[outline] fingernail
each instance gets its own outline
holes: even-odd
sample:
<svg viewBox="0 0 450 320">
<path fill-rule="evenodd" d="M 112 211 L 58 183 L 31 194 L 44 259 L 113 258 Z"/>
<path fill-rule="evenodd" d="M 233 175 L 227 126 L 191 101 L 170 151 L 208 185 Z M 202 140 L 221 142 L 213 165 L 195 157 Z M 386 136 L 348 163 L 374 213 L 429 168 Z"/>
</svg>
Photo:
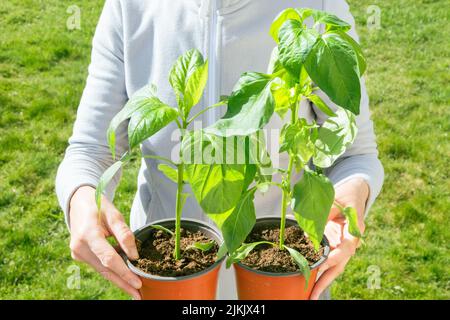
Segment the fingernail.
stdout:
<svg viewBox="0 0 450 320">
<path fill-rule="evenodd" d="M 141 294 L 134 294 L 133 297 L 134 300 L 142 300 L 142 299 L 140 295 Z"/>
<path fill-rule="evenodd" d="M 133 278 L 131 280 L 130 278 L 129 284 L 135 288 L 135 289 L 139 289 L 141 288 L 141 284 L 140 280 Z"/>
<path fill-rule="evenodd" d="M 137 252 L 132 252 L 129 258 L 130 258 L 130 260 L 134 261 L 139 259 L 139 256 Z"/>
</svg>

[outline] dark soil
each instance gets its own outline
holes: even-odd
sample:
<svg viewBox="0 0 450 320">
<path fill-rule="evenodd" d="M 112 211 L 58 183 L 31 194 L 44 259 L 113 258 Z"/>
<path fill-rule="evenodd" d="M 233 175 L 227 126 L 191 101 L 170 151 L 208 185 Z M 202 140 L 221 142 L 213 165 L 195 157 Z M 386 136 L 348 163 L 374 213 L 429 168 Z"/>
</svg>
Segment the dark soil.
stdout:
<svg viewBox="0 0 450 320">
<path fill-rule="evenodd" d="M 217 242 L 212 248 L 206 252 L 193 248 L 185 249 L 196 242 L 208 243 L 212 240 L 206 236 L 200 231 L 192 231 L 181 228 L 181 260 L 175 260 L 173 255 L 175 244 L 174 238 L 166 232 L 159 230 L 154 230 L 148 239 L 143 242 L 136 240 L 140 259 L 132 261 L 133 265 L 145 272 L 154 275 L 171 277 L 180 276 L 184 276 L 196 273 L 204 270 L 216 262 L 218 247 Z"/>
<path fill-rule="evenodd" d="M 278 273 L 293 272 L 299 271 L 299 269 L 287 250 L 280 250 L 278 246 L 264 245 L 258 245 L 241 263 L 253 269 L 262 271 Z M 323 254 L 325 248 L 321 247 L 317 253 L 312 243 L 298 226 L 290 226 L 285 228 L 285 245 L 298 251 L 306 258 L 311 266 L 318 261 L 319 261 Z M 267 241 L 279 243 L 279 225 L 267 225 L 256 226 L 244 242 L 249 243 L 261 241 Z"/>
</svg>

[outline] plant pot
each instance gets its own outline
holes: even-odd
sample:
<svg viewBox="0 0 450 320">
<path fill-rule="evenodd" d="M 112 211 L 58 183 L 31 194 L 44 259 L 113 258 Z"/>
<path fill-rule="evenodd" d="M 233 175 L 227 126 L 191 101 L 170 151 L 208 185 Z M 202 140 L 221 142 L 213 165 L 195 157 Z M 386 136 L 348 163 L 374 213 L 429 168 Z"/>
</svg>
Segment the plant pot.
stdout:
<svg viewBox="0 0 450 320">
<path fill-rule="evenodd" d="M 307 288 L 305 288 L 305 278 L 300 272 L 278 273 L 266 272 L 253 269 L 239 262 L 234 264 L 236 278 L 236 282 L 238 294 L 238 298 L 242 300 L 308 300 L 310 296 L 316 280 L 319 267 L 327 258 L 330 250 L 328 241 L 324 235 L 322 242 L 324 249 L 324 254 L 318 262 L 311 266 L 311 270 L 309 282 Z M 277 217 L 263 217 L 258 218 L 255 225 L 272 224 L 279 224 L 281 218 Z M 286 218 L 286 226 L 290 226 L 298 224 L 294 219 Z"/>
<path fill-rule="evenodd" d="M 127 259 L 126 260 L 129 268 L 140 277 L 142 284 L 140 291 L 141 296 L 143 300 L 214 300 L 216 296 L 218 276 L 221 264 L 225 257 L 223 257 L 205 270 L 191 275 L 176 277 L 167 277 L 150 274 L 143 271 L 136 267 Z M 218 232 L 204 222 L 192 219 L 183 219 L 181 225 L 194 231 L 200 230 L 207 236 L 214 240 L 220 245 L 223 241 Z M 175 226 L 175 219 L 166 219 L 153 222 L 139 229 L 134 232 L 136 239 L 144 241 L 148 238 L 151 233 L 156 230 L 150 227 L 157 224 L 169 228 Z"/>
</svg>

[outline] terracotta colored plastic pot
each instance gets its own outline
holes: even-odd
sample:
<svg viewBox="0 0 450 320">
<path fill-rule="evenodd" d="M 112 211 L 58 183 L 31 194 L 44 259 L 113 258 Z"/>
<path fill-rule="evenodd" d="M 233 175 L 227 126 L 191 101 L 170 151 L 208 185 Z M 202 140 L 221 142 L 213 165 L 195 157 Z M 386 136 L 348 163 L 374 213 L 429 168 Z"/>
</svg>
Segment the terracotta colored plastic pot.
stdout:
<svg viewBox="0 0 450 320">
<path fill-rule="evenodd" d="M 310 296 L 316 280 L 319 266 L 326 260 L 330 250 L 328 240 L 324 237 L 321 244 L 325 247 L 324 254 L 320 260 L 311 266 L 311 272 L 308 286 L 305 290 L 305 278 L 300 272 L 278 273 L 265 272 L 253 269 L 240 263 L 234 264 L 238 294 L 238 298 L 242 300 L 308 300 Z M 256 225 L 268 225 L 279 224 L 281 218 L 277 217 L 262 217 L 257 219 Z M 296 225 L 296 220 L 287 218 L 286 222 L 286 226 Z"/>
<path fill-rule="evenodd" d="M 139 276 L 142 281 L 142 285 L 140 292 L 142 299 L 147 300 L 214 300 L 216 295 L 219 272 L 223 258 L 216 262 L 208 268 L 202 271 L 188 276 L 172 277 L 166 277 L 149 274 L 142 271 L 127 260 L 127 264 L 132 271 Z M 223 241 L 218 232 L 203 222 L 192 219 L 183 219 L 181 225 L 185 228 L 195 231 L 200 230 L 207 236 L 216 241 L 220 246 Z M 139 229 L 134 232 L 136 238 L 144 242 L 155 230 L 149 226 L 157 224 L 169 228 L 173 227 L 175 223 L 174 219 L 166 219 L 153 222 Z"/>
</svg>

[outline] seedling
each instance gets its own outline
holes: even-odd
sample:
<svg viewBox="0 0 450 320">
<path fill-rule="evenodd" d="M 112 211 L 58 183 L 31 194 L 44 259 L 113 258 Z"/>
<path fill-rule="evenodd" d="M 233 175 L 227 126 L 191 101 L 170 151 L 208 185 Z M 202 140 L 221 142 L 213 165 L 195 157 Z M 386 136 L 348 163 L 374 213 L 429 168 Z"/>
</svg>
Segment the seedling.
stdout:
<svg viewBox="0 0 450 320">
<path fill-rule="evenodd" d="M 191 50 L 180 56 L 170 71 L 169 80 L 175 94 L 177 103 L 176 107 L 169 106 L 158 98 L 156 86 L 152 85 L 147 86 L 136 92 L 120 112 L 113 118 L 107 133 L 107 138 L 111 151 L 113 159 L 116 159 L 115 141 L 117 128 L 125 121 L 129 121 L 128 128 L 129 150 L 116 162 L 104 172 L 97 187 L 96 194 L 97 205 L 100 213 L 102 195 L 107 185 L 122 167 L 132 159 L 140 157 L 136 150 L 141 143 L 171 123 L 175 123 L 181 132 L 181 141 L 188 132 L 188 125 L 205 111 L 225 104 L 219 103 L 209 107 L 190 117 L 191 110 L 201 100 L 208 76 L 208 62 L 204 60 L 200 52 L 196 50 Z M 175 222 L 175 232 L 158 225 L 153 225 L 152 227 L 167 233 L 175 238 L 174 259 L 181 259 L 180 242 L 181 217 L 184 204 L 189 194 L 183 192 L 183 188 L 186 182 L 185 165 L 180 151 L 180 162 L 175 162 L 170 159 L 153 155 L 139 155 L 143 158 L 150 158 L 165 162 L 159 165 L 159 170 L 165 174 L 168 178 L 177 184 Z M 214 242 L 209 243 L 194 243 L 192 248 L 204 251 L 210 250 Z"/>
<path fill-rule="evenodd" d="M 290 204 L 299 226 L 307 233 L 315 248 L 319 249 L 330 210 L 334 202 L 335 191 L 331 182 L 323 173 L 323 169 L 330 167 L 354 141 L 357 131 L 355 116 L 359 114 L 361 96 L 360 79 L 366 68 L 366 63 L 360 47 L 347 33 L 351 26 L 334 15 L 312 9 L 287 9 L 279 14 L 271 26 L 270 33 L 277 45 L 272 54 L 267 73 L 247 72 L 242 75 L 228 101 L 228 110 L 225 116 L 205 131 L 212 134 L 229 137 L 233 129 L 245 135 L 250 135 L 265 127 L 275 112 L 283 119 L 290 112 L 290 118 L 280 132 L 280 153 L 287 153 L 289 160 L 287 168 L 275 168 L 282 178 L 281 183 L 274 183 L 269 180 L 256 179 L 256 187 L 263 191 L 269 184 L 281 188 L 282 194 L 280 213 L 280 234 L 277 246 L 282 250 L 287 250 L 307 279 L 309 272 L 308 261 L 297 251 L 284 245 L 284 240 L 287 209 Z M 229 264 L 244 259 L 256 246 L 267 242 L 245 244 L 241 245 L 254 223 L 253 193 L 255 189 L 251 188 L 243 205 L 246 209 L 230 215 L 221 226 L 225 241 L 230 254 Z M 315 122 L 308 123 L 307 119 L 299 117 L 300 101 L 309 101 L 329 117 L 321 127 Z M 349 221 L 350 231 L 354 236 L 361 237 L 358 229 L 356 211 L 352 208 L 340 208 Z M 339 108 L 335 111 L 329 107 L 317 93 L 320 88 Z M 292 186 L 292 177 L 294 170 L 303 171 L 303 177 Z M 228 221 L 234 224 L 230 231 L 223 227 Z M 314 22 L 313 27 L 308 27 L 305 22 L 310 17 Z M 260 172 L 261 166 L 258 162 L 255 171 Z"/>
</svg>

